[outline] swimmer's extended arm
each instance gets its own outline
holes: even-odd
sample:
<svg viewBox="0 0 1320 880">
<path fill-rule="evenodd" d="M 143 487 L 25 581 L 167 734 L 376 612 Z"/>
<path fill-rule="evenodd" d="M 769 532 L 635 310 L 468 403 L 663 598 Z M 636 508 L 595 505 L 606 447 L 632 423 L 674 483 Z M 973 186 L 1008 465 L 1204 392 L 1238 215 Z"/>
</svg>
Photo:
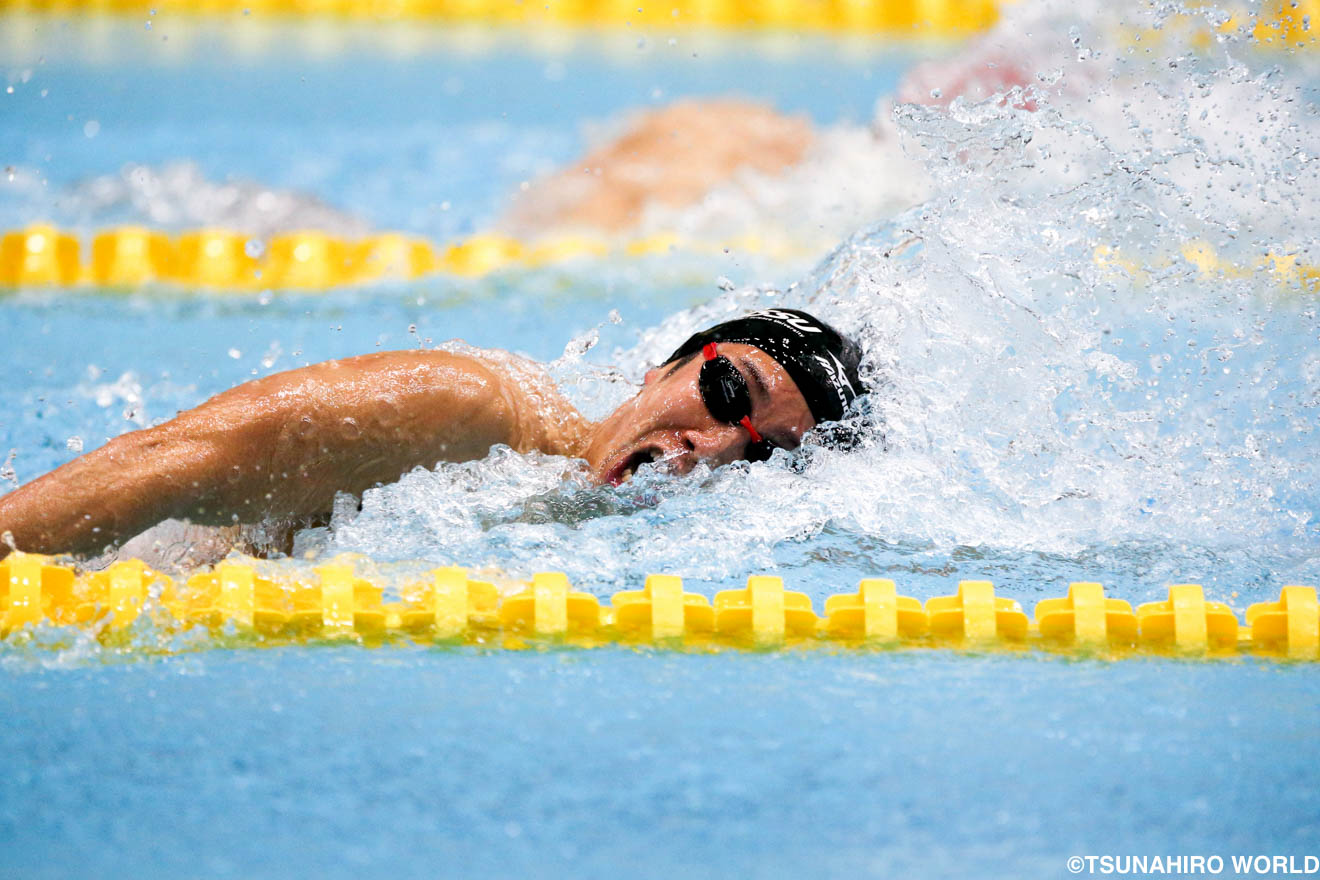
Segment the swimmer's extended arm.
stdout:
<svg viewBox="0 0 1320 880">
<path fill-rule="evenodd" d="M 552 394 L 531 395 L 498 369 L 474 358 L 443 352 L 384 352 L 319 364 L 263 378 L 227 391 L 159 426 L 126 434 L 0 498 L 0 535 L 8 531 L 16 548 L 30 552 L 97 552 L 170 517 L 208 524 L 258 521 L 267 517 L 297 517 L 328 513 L 337 490 L 357 494 L 374 485 L 392 481 L 414 467 L 483 457 L 494 444 L 573 455 L 581 419 L 571 407 Z"/>
</svg>

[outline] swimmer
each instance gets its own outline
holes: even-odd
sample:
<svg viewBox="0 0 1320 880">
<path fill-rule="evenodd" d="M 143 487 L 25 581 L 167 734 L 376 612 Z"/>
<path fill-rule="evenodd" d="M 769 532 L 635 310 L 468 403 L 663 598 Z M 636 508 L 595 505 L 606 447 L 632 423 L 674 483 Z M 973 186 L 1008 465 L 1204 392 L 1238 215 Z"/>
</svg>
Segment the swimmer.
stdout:
<svg viewBox="0 0 1320 880">
<path fill-rule="evenodd" d="M 797 310 L 768 308 L 694 334 L 661 364 L 649 370 L 638 393 L 598 424 L 583 418 L 536 365 L 502 352 L 395 351 L 324 362 L 251 381 L 221 394 L 159 426 L 125 434 L 0 498 L 0 559 L 12 549 L 41 553 L 96 554 L 171 518 L 214 527 L 282 520 L 307 522 L 330 514 L 337 492 L 360 496 L 365 489 L 394 481 L 415 467 L 480 459 L 495 445 L 584 459 L 593 482 L 617 486 L 642 466 L 653 462 L 675 474 L 686 474 L 702 461 L 714 467 L 739 460 L 765 460 L 777 448 L 794 449 L 817 424 L 839 420 L 864 389 L 858 375 L 860 348 L 824 322 Z"/>
</svg>

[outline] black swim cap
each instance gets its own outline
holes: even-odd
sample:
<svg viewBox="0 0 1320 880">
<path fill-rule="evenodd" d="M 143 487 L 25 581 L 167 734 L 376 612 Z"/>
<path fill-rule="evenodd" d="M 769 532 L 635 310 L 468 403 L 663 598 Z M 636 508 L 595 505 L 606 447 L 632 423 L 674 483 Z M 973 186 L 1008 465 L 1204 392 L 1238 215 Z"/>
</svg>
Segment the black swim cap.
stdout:
<svg viewBox="0 0 1320 880">
<path fill-rule="evenodd" d="M 859 346 L 827 324 L 802 311 L 776 308 L 757 311 L 693 335 L 667 359 L 668 363 L 698 351 L 709 342 L 743 343 L 754 346 L 769 355 L 787 371 L 803 395 L 817 424 L 840 420 L 849 404 L 866 391 L 857 373 L 861 354 Z"/>
</svg>

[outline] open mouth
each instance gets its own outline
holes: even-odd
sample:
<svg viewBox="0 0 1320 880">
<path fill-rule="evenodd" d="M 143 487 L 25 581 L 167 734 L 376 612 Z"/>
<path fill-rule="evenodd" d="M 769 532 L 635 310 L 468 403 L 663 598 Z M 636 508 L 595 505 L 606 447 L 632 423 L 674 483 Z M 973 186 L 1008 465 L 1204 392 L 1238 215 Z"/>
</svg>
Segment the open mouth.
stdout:
<svg viewBox="0 0 1320 880">
<path fill-rule="evenodd" d="M 663 451 L 658 447 L 647 447 L 633 453 L 613 468 L 607 476 L 607 482 L 614 486 L 618 486 L 632 477 L 638 468 L 644 464 L 666 460 Z"/>
</svg>

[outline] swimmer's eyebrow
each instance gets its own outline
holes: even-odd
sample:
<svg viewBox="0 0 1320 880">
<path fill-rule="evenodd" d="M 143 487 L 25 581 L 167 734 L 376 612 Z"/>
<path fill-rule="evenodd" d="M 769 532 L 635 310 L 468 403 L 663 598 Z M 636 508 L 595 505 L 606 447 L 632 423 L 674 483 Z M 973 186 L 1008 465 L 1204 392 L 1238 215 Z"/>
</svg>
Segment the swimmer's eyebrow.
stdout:
<svg viewBox="0 0 1320 880">
<path fill-rule="evenodd" d="M 764 374 L 756 363 L 748 355 L 743 355 L 738 358 L 739 364 L 744 367 L 751 376 L 753 385 L 760 390 L 762 400 L 769 402 L 770 397 L 769 386 Z M 775 445 L 787 449 L 794 449 L 797 445 L 797 439 L 789 435 L 780 435 L 777 431 L 774 435 L 766 434 L 767 438 Z"/>
<path fill-rule="evenodd" d="M 760 369 L 748 355 L 743 355 L 738 358 L 740 364 L 750 373 L 754 384 L 760 391 L 763 399 L 768 400 L 770 396 L 769 388 L 765 378 Z"/>
</svg>

